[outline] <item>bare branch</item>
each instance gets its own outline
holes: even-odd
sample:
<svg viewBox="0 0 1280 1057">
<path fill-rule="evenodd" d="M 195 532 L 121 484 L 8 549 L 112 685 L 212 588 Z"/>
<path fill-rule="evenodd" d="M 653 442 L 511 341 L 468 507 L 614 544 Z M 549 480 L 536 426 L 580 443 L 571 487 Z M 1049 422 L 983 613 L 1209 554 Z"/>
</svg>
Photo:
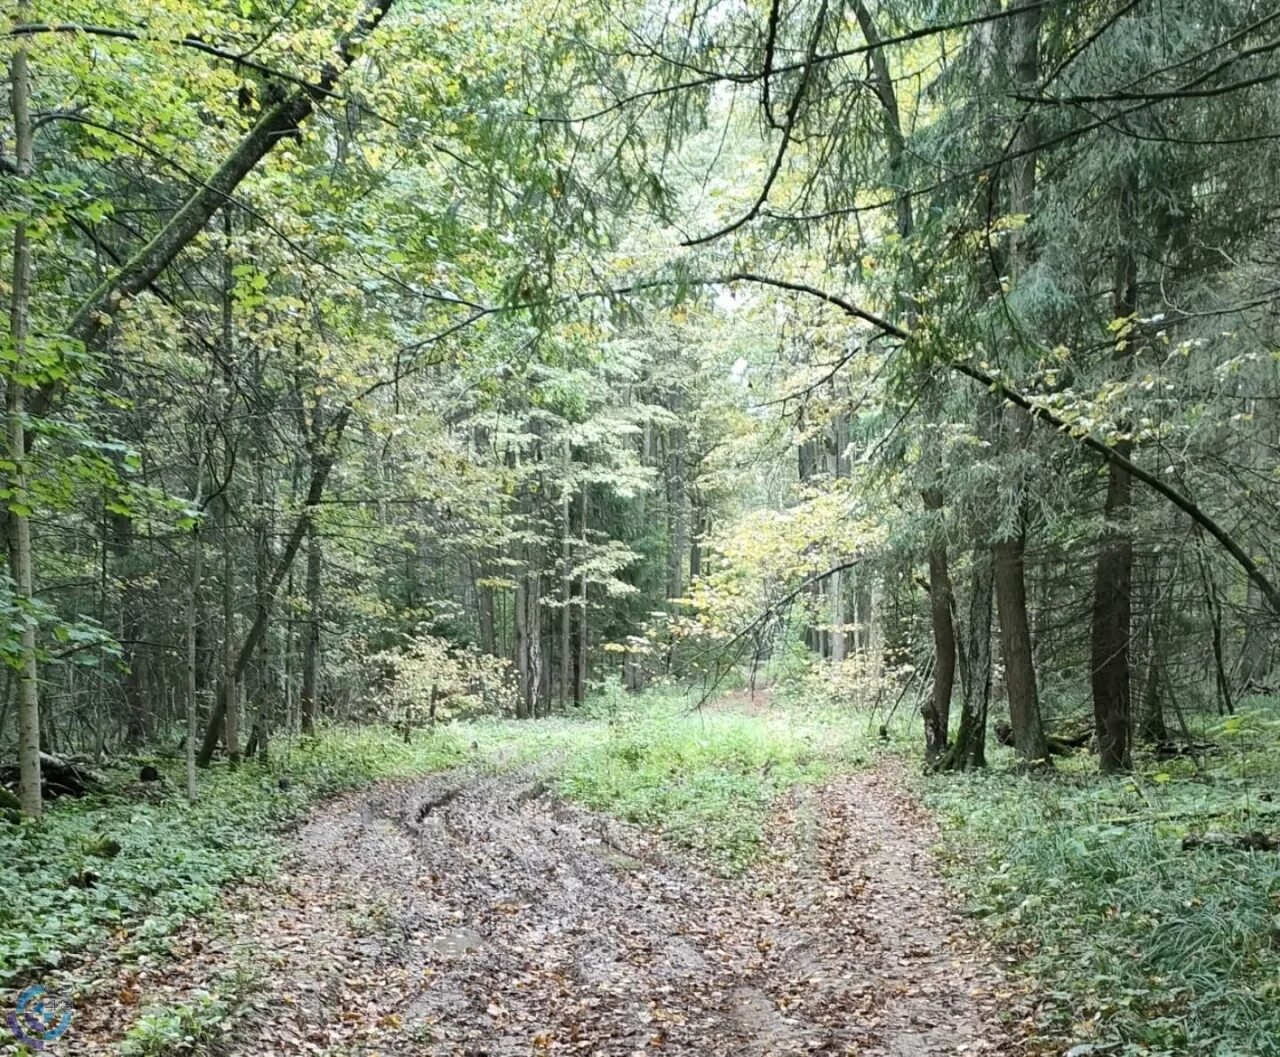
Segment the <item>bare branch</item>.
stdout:
<svg viewBox="0 0 1280 1057">
<path fill-rule="evenodd" d="M 685 240 L 681 244 L 685 247 L 708 243 L 737 230 L 757 216 L 766 203 L 770 192 L 782 166 L 808 85 L 813 66 L 813 59 L 826 21 L 826 4 L 825 0 L 819 10 L 806 61 L 801 78 L 790 103 L 782 132 L 782 140 L 765 181 L 755 202 L 746 214 L 718 230 L 702 236 Z"/>
</svg>

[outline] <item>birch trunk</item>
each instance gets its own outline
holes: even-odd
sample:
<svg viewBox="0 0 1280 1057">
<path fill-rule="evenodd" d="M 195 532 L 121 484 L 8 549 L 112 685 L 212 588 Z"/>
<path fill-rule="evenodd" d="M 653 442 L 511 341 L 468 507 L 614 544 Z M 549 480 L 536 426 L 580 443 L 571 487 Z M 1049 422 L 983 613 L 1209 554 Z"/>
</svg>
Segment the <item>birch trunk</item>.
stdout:
<svg viewBox="0 0 1280 1057">
<path fill-rule="evenodd" d="M 186 729 L 185 753 L 186 773 L 186 790 L 189 801 L 195 803 L 197 796 L 196 752 L 198 699 L 198 644 L 199 604 L 203 552 L 200 521 L 192 527 L 190 573 L 186 622 Z M 193 506 L 197 519 L 200 515 L 201 477 L 203 470 L 203 451 L 197 461 L 195 496 Z"/>
<path fill-rule="evenodd" d="M 27 492 L 24 387 L 20 380 L 27 358 L 30 323 L 31 248 L 25 221 L 18 219 L 14 228 L 10 334 L 14 357 L 6 392 L 9 458 L 14 466 L 11 483 L 13 498 L 9 503 L 12 571 L 19 606 L 26 610 L 20 634 L 18 712 L 19 796 L 22 813 L 37 820 L 42 814 L 42 790 L 40 752 L 40 727 L 36 627 L 30 609 L 33 599 L 33 562 Z M 20 186 L 30 181 L 33 169 L 33 128 L 30 113 L 31 82 L 27 47 L 16 48 L 11 63 L 11 105 L 15 131 L 16 175 Z M 16 7 L 17 18 L 23 22 L 28 4 L 21 0 Z"/>
</svg>

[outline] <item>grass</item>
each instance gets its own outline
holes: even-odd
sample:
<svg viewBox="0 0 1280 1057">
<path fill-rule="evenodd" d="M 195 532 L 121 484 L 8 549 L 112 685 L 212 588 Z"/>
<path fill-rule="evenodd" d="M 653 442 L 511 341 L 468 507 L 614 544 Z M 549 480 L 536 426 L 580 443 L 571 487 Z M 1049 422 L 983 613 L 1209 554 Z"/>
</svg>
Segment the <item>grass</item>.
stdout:
<svg viewBox="0 0 1280 1057">
<path fill-rule="evenodd" d="M 1038 1044 L 1044 1053 L 1087 1044 L 1100 1048 L 1081 1052 L 1135 1055 L 1280 1055 L 1280 855 L 1181 848 L 1182 836 L 1207 830 L 1234 832 L 1280 829 L 1280 816 L 1268 799 L 1280 776 L 1280 725 L 1276 703 L 1256 702 L 1248 713 L 1226 720 L 1210 732 L 1223 751 L 1202 761 L 1143 761 L 1132 778 L 1100 779 L 1087 759 L 1072 760 L 1052 776 L 1024 777 L 998 773 L 930 779 L 927 795 L 949 830 L 948 844 L 957 880 L 966 893 L 968 911 L 1024 956 L 1018 971 L 1034 980 L 1045 1002 Z"/>
<path fill-rule="evenodd" d="M 741 712 L 694 709 L 694 700 L 677 692 L 653 693 L 620 706 L 604 723 L 601 735 L 576 744 L 558 768 L 558 786 L 564 796 L 644 826 L 701 855 L 720 872 L 731 875 L 741 872 L 759 852 L 771 806 L 781 793 L 798 783 L 818 780 L 835 768 L 858 766 L 872 749 L 857 725 L 833 713 L 807 714 L 792 711 L 753 716 Z"/>
</svg>

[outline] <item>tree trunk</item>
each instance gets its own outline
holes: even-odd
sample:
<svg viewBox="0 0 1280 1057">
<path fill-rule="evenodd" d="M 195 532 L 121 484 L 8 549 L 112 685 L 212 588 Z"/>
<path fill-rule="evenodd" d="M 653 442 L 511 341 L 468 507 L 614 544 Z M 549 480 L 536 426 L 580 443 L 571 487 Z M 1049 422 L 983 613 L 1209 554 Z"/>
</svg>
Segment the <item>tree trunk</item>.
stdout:
<svg viewBox="0 0 1280 1057">
<path fill-rule="evenodd" d="M 1202 533 L 1197 529 L 1196 557 L 1210 623 L 1212 652 L 1214 660 L 1215 683 L 1218 700 L 1219 715 L 1233 714 L 1234 710 L 1231 690 L 1225 662 L 1221 607 L 1217 588 L 1202 544 Z"/>
<path fill-rule="evenodd" d="M 314 735 L 318 684 L 320 649 L 320 631 L 322 596 L 322 544 L 313 518 L 307 525 L 307 563 L 305 588 L 307 613 L 306 636 L 304 646 L 300 703 L 300 727 L 302 734 Z"/>
<path fill-rule="evenodd" d="M 286 621 L 283 628 L 282 657 L 282 687 L 284 707 L 284 720 L 286 733 L 291 737 L 300 730 L 300 718 L 298 704 L 299 695 L 295 687 L 296 680 L 294 671 L 295 657 L 294 622 Z M 294 576 L 290 573 L 286 589 L 286 597 L 292 597 L 294 592 Z"/>
<path fill-rule="evenodd" d="M 570 446 L 567 438 L 564 443 L 564 468 L 565 480 L 562 486 L 561 521 L 561 584 L 560 657 L 559 697 L 561 708 L 565 707 L 571 693 L 572 671 L 571 625 L 572 607 L 572 585 L 571 494 L 568 478 L 570 467 Z"/>
<path fill-rule="evenodd" d="M 33 558 L 30 531 L 26 461 L 27 457 L 23 373 L 27 369 L 31 287 L 31 247 L 25 222 L 19 217 L 14 223 L 13 264 L 10 310 L 10 335 L 13 357 L 6 392 L 9 460 L 13 464 L 10 486 L 12 495 L 8 503 L 10 527 L 11 564 L 17 603 L 23 612 L 19 644 L 18 727 L 19 797 L 22 812 L 35 820 L 42 815 L 39 700 L 35 614 L 31 610 L 34 594 Z M 15 133 L 15 169 L 20 186 L 26 186 L 32 177 L 34 144 L 30 107 L 30 76 L 28 50 L 24 44 L 15 49 L 11 62 L 11 104 Z M 19 0 L 15 10 L 21 21 L 28 8 L 27 0 Z"/>
<path fill-rule="evenodd" d="M 824 589 L 823 581 L 819 580 L 811 585 L 808 592 L 810 597 L 804 634 L 805 644 L 809 650 L 822 656 L 826 655 L 827 639 L 820 627 L 822 604 Z M 797 446 L 797 469 L 798 481 L 802 486 L 808 484 L 817 471 L 818 450 L 816 440 L 805 440 Z"/>
<path fill-rule="evenodd" d="M 1157 744 L 1169 741 L 1170 737 L 1164 713 L 1162 687 L 1164 680 L 1163 649 L 1164 645 L 1156 631 L 1156 625 L 1153 621 L 1149 645 L 1149 653 L 1145 684 L 1143 690 L 1139 734 L 1142 740 L 1150 744 Z"/>
<path fill-rule="evenodd" d="M 231 518 L 227 494 L 224 490 L 220 503 L 220 525 L 222 537 L 222 588 L 221 597 L 222 619 L 221 674 L 226 733 L 226 747 L 229 762 L 234 766 L 239 762 L 239 720 L 236 688 L 239 678 L 236 669 L 235 630 L 235 563 L 230 531 Z"/>
<path fill-rule="evenodd" d="M 324 488 L 335 461 L 334 455 L 353 409 L 348 404 L 339 411 L 328 431 L 328 450 L 316 449 L 311 460 L 311 477 L 303 508 L 286 542 L 283 554 L 276 564 L 269 584 L 264 608 L 259 608 L 252 626 L 236 658 L 235 669 L 238 678 L 245 670 L 261 636 L 265 632 L 276 594 L 292 566 L 313 519 L 315 508 L 323 496 Z M 204 740 L 197 763 L 201 766 L 208 766 L 221 735 L 224 716 L 223 697 L 220 693 L 205 734 Z"/>
<path fill-rule="evenodd" d="M 232 539 L 231 487 L 235 456 L 234 435 L 232 425 L 235 397 L 235 350 L 233 322 L 232 224 L 230 212 L 223 212 L 222 294 L 222 349 L 224 377 L 227 393 L 223 424 L 223 470 L 225 477 L 219 503 L 222 550 L 222 674 L 228 762 L 234 767 L 240 760 L 238 695 L 236 686 L 241 674 L 236 669 L 235 638 L 235 598 L 236 572 Z"/>
<path fill-rule="evenodd" d="M 1269 684 L 1272 665 L 1274 616 L 1267 609 L 1261 591 L 1251 579 L 1247 587 L 1245 610 L 1245 631 L 1237 673 L 1236 693 L 1241 695 L 1257 691 L 1261 687 Z"/>
<path fill-rule="evenodd" d="M 192 526 L 190 572 L 186 621 L 186 735 L 185 743 L 186 789 L 188 800 L 194 803 L 197 798 L 196 754 L 198 698 L 198 639 L 199 607 L 203 552 L 200 521 Z M 204 459 L 202 450 L 197 459 L 195 497 L 193 503 L 194 516 L 199 519 L 201 515 L 201 479 Z"/>
<path fill-rule="evenodd" d="M 956 673 L 956 642 L 952 611 L 953 601 L 945 538 L 938 523 L 932 526 L 928 557 L 929 571 L 930 620 L 934 647 L 934 666 L 931 698 L 925 710 L 926 759 L 932 761 L 946 750 L 949 738 L 950 708 Z M 924 507 L 940 520 L 943 503 L 941 491 L 930 488 L 923 495 Z"/>
<path fill-rule="evenodd" d="M 1041 718 L 1026 598 L 1025 569 L 1025 486 L 1020 473 L 1012 483 L 1017 495 L 1017 529 L 994 545 L 994 573 L 1005 681 L 1016 754 L 1024 763 L 1049 762 L 1050 756 Z M 1010 182 L 1010 204 L 1013 214 L 1026 216 L 1033 212 L 1036 177 L 1036 152 L 1038 129 L 1034 114 L 1022 113 L 1016 132 Z M 1043 14 L 1038 6 L 1017 16 L 1012 27 L 1014 80 L 1021 91 L 1033 91 L 1039 77 L 1039 42 Z M 1024 411 L 1015 407 L 1004 414 L 998 429 L 1007 455 L 1017 457 L 1029 443 L 1031 421 Z M 1025 229 L 1015 228 L 1009 238 L 1009 271 L 1017 283 L 1033 260 Z"/>
<path fill-rule="evenodd" d="M 669 600 L 682 598 L 685 593 L 684 563 L 688 544 L 688 517 L 686 487 L 686 476 L 683 435 L 678 429 L 670 432 L 673 441 L 667 460 L 667 509 L 668 521 L 667 574 L 666 596 Z M 671 406 L 673 413 L 678 414 L 681 406 L 680 394 L 673 395 Z"/>
<path fill-rule="evenodd" d="M 256 611 L 269 608 L 267 597 L 270 574 L 269 542 L 274 530 L 274 509 L 273 494 L 268 482 L 268 462 L 271 454 L 270 403 L 266 395 L 262 357 L 259 351 L 254 349 L 252 378 L 254 414 L 251 419 L 254 495 L 253 528 L 254 550 L 254 594 Z M 272 705 L 276 688 L 271 657 L 271 635 L 265 632 L 260 638 L 255 675 L 252 681 L 252 693 L 245 692 L 248 698 L 256 702 L 251 739 L 253 747 L 252 754 L 264 759 L 268 756 L 273 718 Z"/>
<path fill-rule="evenodd" d="M 1109 462 L 1102 532 L 1095 571 L 1091 639 L 1092 691 L 1100 768 L 1106 773 L 1126 771 L 1131 768 L 1130 743 L 1130 670 L 1131 602 L 1133 551 L 1130 530 L 1132 478 L 1117 462 Z M 1131 356 L 1133 318 L 1136 312 L 1137 264 L 1131 241 L 1136 179 L 1132 174 L 1126 177 L 1120 191 L 1121 246 L 1117 256 L 1114 307 L 1114 319 L 1129 321 L 1117 331 L 1123 345 L 1117 349 L 1116 359 L 1127 363 Z M 1132 441 L 1120 439 L 1113 446 L 1116 453 L 1129 461 L 1133 451 Z"/>
<path fill-rule="evenodd" d="M 830 659 L 834 663 L 842 663 L 845 657 L 845 630 L 844 595 L 842 575 L 839 571 L 830 576 L 828 585 L 829 595 L 831 628 L 829 634 Z"/>
<path fill-rule="evenodd" d="M 493 588 L 480 582 L 489 576 L 487 562 L 481 561 L 473 565 L 473 569 L 477 569 L 479 575 L 474 577 L 473 583 L 476 594 L 477 616 L 480 649 L 486 654 L 495 655 L 498 653 L 495 630 L 494 595 Z"/>
<path fill-rule="evenodd" d="M 575 668 L 575 702 L 579 705 L 584 704 L 589 671 L 588 577 L 584 571 L 579 578 L 579 595 L 577 660 Z M 587 486 L 583 483 L 580 510 L 580 542 L 583 558 L 587 556 L 587 527 L 588 511 Z"/>
<path fill-rule="evenodd" d="M 1131 767 L 1129 743 L 1130 701 L 1130 676 L 1128 655 L 1131 619 L 1132 546 L 1127 524 L 1131 492 L 1130 478 L 1126 472 L 1113 466 L 1109 469 L 1107 494 L 1104 509 L 1106 524 L 1101 540 L 1095 573 L 1091 647 L 1092 677 L 1091 681 L 1100 765 L 1105 772 L 1125 771 Z M 1129 442 L 1122 442 L 1128 457 Z"/>
<path fill-rule="evenodd" d="M 111 555 L 115 560 L 115 578 L 119 585 L 118 592 L 119 632 L 124 670 L 122 685 L 126 725 L 125 740 L 128 745 L 138 747 L 148 740 L 149 730 L 140 648 L 144 635 L 143 613 L 145 606 L 139 594 L 131 566 L 131 552 L 134 539 L 133 519 L 127 514 L 109 510 L 107 516 Z"/>
<path fill-rule="evenodd" d="M 527 676 L 527 716 L 536 717 L 541 711 L 544 684 L 543 611 L 541 600 L 541 576 L 537 573 L 531 573 L 526 577 L 524 595 L 527 608 L 525 643 L 527 654 L 526 668 Z"/>
<path fill-rule="evenodd" d="M 515 626 L 516 664 L 519 688 L 517 714 L 518 718 L 532 718 L 538 714 L 543 672 L 541 633 L 540 579 L 536 572 L 526 569 L 517 586 L 515 604 Z"/>
<path fill-rule="evenodd" d="M 969 683 L 963 700 L 960 722 L 955 741 L 935 765 L 938 770 L 966 770 L 985 766 L 985 739 L 992 673 L 991 652 L 991 630 L 993 573 L 990 549 L 985 544 L 974 547 L 969 608 L 969 618 L 966 636 L 969 662 Z"/>
<path fill-rule="evenodd" d="M 691 582 L 699 578 L 702 574 L 702 540 L 707 530 L 706 523 L 706 515 L 702 508 L 697 488 L 691 492 L 692 509 L 691 514 L 691 522 L 692 528 L 689 544 L 689 578 Z"/>
<path fill-rule="evenodd" d="M 865 573 L 861 576 L 855 577 L 853 596 L 854 647 L 859 654 L 865 657 L 871 650 L 875 627 L 876 599 L 873 587 Z"/>
<path fill-rule="evenodd" d="M 190 583 L 188 604 L 186 638 L 186 739 L 185 748 L 186 770 L 186 790 L 189 801 L 194 802 L 197 798 L 196 753 L 198 697 L 197 676 L 198 661 L 197 642 L 197 627 L 199 612 L 199 592 L 202 569 L 202 542 L 198 525 L 192 530 Z"/>
<path fill-rule="evenodd" d="M 1015 751 L 1020 760 L 1029 763 L 1047 763 L 1051 757 L 1041 718 L 1026 602 L 1023 540 L 1020 536 L 998 542 L 994 548 L 994 578 L 1000 625 L 1000 638 L 1005 671 L 1005 679 Z"/>
</svg>

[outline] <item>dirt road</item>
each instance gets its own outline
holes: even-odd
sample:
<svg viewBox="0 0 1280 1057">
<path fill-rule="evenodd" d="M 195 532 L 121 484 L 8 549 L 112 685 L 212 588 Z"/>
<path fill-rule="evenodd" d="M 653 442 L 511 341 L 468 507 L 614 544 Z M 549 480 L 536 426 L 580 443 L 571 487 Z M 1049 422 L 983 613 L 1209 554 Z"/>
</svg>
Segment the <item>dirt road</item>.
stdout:
<svg viewBox="0 0 1280 1057">
<path fill-rule="evenodd" d="M 232 1029 L 201 1044 L 203 1052 L 223 1054 L 514 1055 L 569 1054 L 763 1057 L 768 1054 L 891 1055 L 901 1057 L 1005 1052 L 991 996 L 1000 978 L 959 940 L 928 853 L 933 834 L 902 796 L 891 773 L 860 774 L 797 793 L 776 819 L 771 854 L 745 882 L 727 882 L 702 873 L 654 839 L 558 800 L 534 774 L 503 775 L 451 774 L 348 796 L 325 807 L 297 833 L 297 868 L 284 890 L 245 895 L 221 941 L 187 937 L 194 965 L 178 976 L 145 969 L 125 985 L 174 1005 L 234 965 L 251 992 Z M 88 1023 L 70 1052 L 110 1052 L 112 1045 Z"/>
</svg>

